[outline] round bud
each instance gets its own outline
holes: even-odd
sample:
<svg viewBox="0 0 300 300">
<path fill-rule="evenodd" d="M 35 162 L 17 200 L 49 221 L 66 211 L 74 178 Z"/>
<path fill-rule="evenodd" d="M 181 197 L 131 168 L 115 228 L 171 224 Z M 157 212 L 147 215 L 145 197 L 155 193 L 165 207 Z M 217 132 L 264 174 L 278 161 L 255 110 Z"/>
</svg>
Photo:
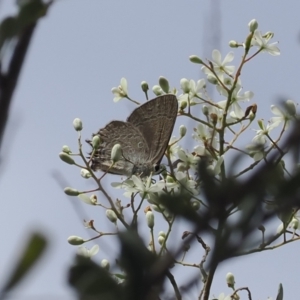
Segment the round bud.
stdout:
<svg viewBox="0 0 300 300">
<path fill-rule="evenodd" d="M 190 91 L 190 84 L 189 80 L 185 79 L 187 78 L 182 78 L 180 81 L 180 85 L 182 90 L 183 90 L 184 93 L 189 93 Z"/>
<path fill-rule="evenodd" d="M 184 110 L 187 106 L 187 101 L 183 100 L 181 102 L 180 100 L 179 106 L 180 110 Z"/>
<path fill-rule="evenodd" d="M 70 149 L 67 145 L 64 145 L 62 148 L 62 152 L 67 153 L 65 154 L 69 154 L 72 153 Z"/>
<path fill-rule="evenodd" d="M 118 161 L 122 158 L 122 149 L 120 144 L 115 144 L 112 149 L 111 152 L 111 159 L 114 163 Z"/>
<path fill-rule="evenodd" d="M 228 287 L 234 288 L 235 281 L 234 276 L 233 274 L 229 272 L 229 273 L 226 274 L 226 280 Z"/>
<path fill-rule="evenodd" d="M 66 187 L 64 190 L 64 193 L 70 196 L 77 196 L 81 193 L 76 189 L 74 189 L 70 187 Z"/>
<path fill-rule="evenodd" d="M 166 237 L 166 235 L 164 231 L 160 231 L 158 234 L 158 236 L 161 236 Z"/>
<path fill-rule="evenodd" d="M 200 202 L 198 201 L 193 201 L 191 204 L 193 209 L 196 211 L 200 208 Z"/>
<path fill-rule="evenodd" d="M 168 80 L 164 77 L 160 76 L 162 77 L 159 77 L 159 84 L 162 90 L 166 93 L 170 92 L 169 91 L 169 84 Z"/>
<path fill-rule="evenodd" d="M 83 178 L 87 179 L 91 177 L 92 176 L 90 172 L 89 171 L 85 169 L 81 169 L 80 174 Z"/>
<path fill-rule="evenodd" d="M 95 135 L 92 139 L 92 145 L 94 149 L 98 149 L 99 146 L 101 142 L 100 136 L 99 135 Z"/>
<path fill-rule="evenodd" d="M 108 271 L 109 271 L 110 267 L 110 264 L 108 260 L 107 259 L 103 259 L 101 262 L 101 267 Z"/>
<path fill-rule="evenodd" d="M 295 116 L 296 114 L 296 108 L 295 103 L 291 100 L 287 100 L 285 104 L 287 112 L 290 114 L 288 115 Z"/>
<path fill-rule="evenodd" d="M 208 116 L 209 112 L 209 108 L 205 105 L 203 105 L 202 108 L 202 113 L 206 116 Z"/>
<path fill-rule="evenodd" d="M 93 201 L 88 195 L 84 194 L 80 194 L 79 196 L 78 194 L 78 198 L 85 203 L 90 205 L 94 205 L 96 204 L 93 198 Z"/>
<path fill-rule="evenodd" d="M 113 223 L 116 223 L 117 221 L 117 217 L 114 211 L 110 209 L 106 210 L 106 215 L 109 220 Z"/>
<path fill-rule="evenodd" d="M 199 57 L 195 55 L 191 55 L 190 57 L 189 55 L 189 60 L 194 63 L 199 64 L 203 64 L 203 62 Z"/>
<path fill-rule="evenodd" d="M 64 152 L 60 152 L 59 155 L 60 159 L 66 163 L 71 165 L 75 164 L 75 162 L 72 157 L 68 155 L 68 154 Z"/>
<path fill-rule="evenodd" d="M 161 236 L 159 236 L 158 239 L 158 243 L 161 245 L 163 245 L 165 241 L 165 237 Z"/>
<path fill-rule="evenodd" d="M 180 137 L 184 137 L 186 135 L 187 129 L 184 125 L 181 125 L 179 128 Z"/>
<path fill-rule="evenodd" d="M 264 130 L 264 126 L 265 127 L 263 122 L 264 121 L 260 119 L 260 120 L 257 121 L 259 126 L 261 130 Z"/>
<path fill-rule="evenodd" d="M 81 120 L 79 118 L 75 118 L 73 121 L 73 126 L 76 131 L 81 131 L 83 129 L 83 125 Z"/>
<path fill-rule="evenodd" d="M 85 242 L 84 241 L 81 237 L 75 236 L 70 236 L 68 239 L 68 243 L 72 245 L 81 245 Z"/>
<path fill-rule="evenodd" d="M 250 32 L 254 33 L 253 32 L 258 28 L 258 21 L 257 23 L 256 19 L 251 20 L 248 24 L 248 28 L 249 26 Z"/>
<path fill-rule="evenodd" d="M 154 215 L 152 211 L 147 211 L 146 215 L 146 219 L 148 227 L 152 229 L 154 226 Z"/>
<path fill-rule="evenodd" d="M 157 96 L 159 96 L 163 94 L 163 92 L 162 88 L 158 85 L 154 85 L 152 89 L 153 93 Z"/>
<path fill-rule="evenodd" d="M 210 83 L 215 85 L 219 82 L 218 81 L 215 77 L 215 76 L 208 74 L 207 77 L 208 82 L 210 82 Z"/>
<path fill-rule="evenodd" d="M 148 83 L 146 81 L 142 81 L 141 83 L 141 87 L 144 93 L 145 92 L 146 93 L 149 89 Z"/>
<path fill-rule="evenodd" d="M 232 39 L 229 43 L 229 46 L 232 48 L 238 48 L 239 46 L 237 42 L 233 40 Z"/>
</svg>

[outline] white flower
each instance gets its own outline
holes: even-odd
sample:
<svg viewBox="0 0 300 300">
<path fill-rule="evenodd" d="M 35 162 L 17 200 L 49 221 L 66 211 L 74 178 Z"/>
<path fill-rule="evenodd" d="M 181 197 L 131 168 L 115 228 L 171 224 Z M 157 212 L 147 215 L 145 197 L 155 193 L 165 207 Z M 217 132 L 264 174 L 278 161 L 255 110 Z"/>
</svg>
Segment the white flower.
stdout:
<svg viewBox="0 0 300 300">
<path fill-rule="evenodd" d="M 194 134 L 193 132 L 192 136 L 194 139 L 202 142 L 204 146 L 211 145 L 215 148 L 216 146 L 217 148 L 217 138 L 215 134 L 212 141 L 212 129 L 205 125 L 201 123 L 200 123 L 196 126 L 198 127 L 194 129 Z"/>
<path fill-rule="evenodd" d="M 214 166 L 213 164 L 208 166 L 207 169 L 212 175 L 218 175 L 221 171 L 221 166 L 224 160 L 224 157 L 222 156 L 220 156 Z"/>
<path fill-rule="evenodd" d="M 278 47 L 276 46 L 277 42 L 270 44 L 268 44 L 269 40 L 273 37 L 273 34 L 269 34 L 264 36 L 263 37 L 260 31 L 256 30 L 254 33 L 253 39 L 252 40 L 252 44 L 253 46 L 257 46 L 262 52 L 266 52 L 274 56 L 280 55 L 280 51 Z"/>
<path fill-rule="evenodd" d="M 244 116 L 244 112 L 240 106 L 238 102 L 241 101 L 248 101 L 254 96 L 253 92 L 249 91 L 244 92 L 246 93 L 241 93 L 242 89 L 240 85 L 238 84 L 237 84 L 231 96 L 229 107 L 229 108 L 233 110 L 234 114 L 235 117 L 239 118 L 243 118 Z M 217 86 L 218 91 L 219 91 L 223 96 L 228 97 L 228 92 L 223 87 L 219 86 Z M 229 99 L 218 102 L 218 105 L 224 109 L 225 109 L 228 100 Z"/>
<path fill-rule="evenodd" d="M 206 87 L 206 83 L 204 79 L 197 80 L 197 84 L 194 80 L 188 80 L 184 78 L 180 81 L 182 91 L 183 89 L 183 94 L 181 94 L 178 98 L 179 101 L 186 101 L 190 100 L 190 104 L 193 105 L 200 102 L 201 100 L 197 98 L 202 97 L 201 90 L 202 90 Z"/>
<path fill-rule="evenodd" d="M 132 194 L 131 188 L 133 188 L 135 186 L 133 180 L 129 179 L 125 179 L 127 180 L 120 182 L 122 183 L 117 182 L 113 182 L 112 181 L 111 186 L 117 189 L 124 189 L 126 191 L 123 195 L 128 198 L 130 198 Z"/>
<path fill-rule="evenodd" d="M 230 295 L 227 296 L 226 297 L 224 293 L 221 293 L 218 298 L 218 300 L 231 300 L 231 299 Z"/>
<path fill-rule="evenodd" d="M 253 144 L 246 146 L 247 151 L 248 149 L 248 154 L 255 160 L 253 161 L 258 161 L 264 158 L 265 154 L 265 149 L 264 144 L 266 143 L 257 143 Z"/>
<path fill-rule="evenodd" d="M 91 257 L 97 254 L 99 250 L 99 246 L 98 245 L 94 245 L 91 249 L 89 249 L 85 247 L 78 247 L 77 254 L 85 257 Z"/>
<path fill-rule="evenodd" d="M 288 128 L 290 124 L 292 119 L 294 119 L 295 114 L 293 112 L 289 107 L 284 111 L 275 105 L 271 105 L 271 109 L 272 113 L 276 115 L 278 117 L 272 117 L 270 120 L 270 122 L 274 128 L 281 124 L 279 123 L 284 123 L 285 125 L 285 129 L 287 129 Z M 286 104 L 292 106 L 293 103 L 295 105 L 293 101 L 289 100 L 287 101 L 290 101 Z"/>
<path fill-rule="evenodd" d="M 265 144 L 266 140 L 266 135 L 269 135 L 270 131 L 276 126 L 268 124 L 266 128 L 264 124 L 261 119 L 260 121 L 259 119 L 259 124 L 261 128 L 262 129 L 256 130 L 256 134 L 252 140 L 254 142 L 258 144 Z"/>
<path fill-rule="evenodd" d="M 187 153 L 181 149 L 177 152 L 179 158 L 186 169 L 187 169 L 191 168 L 195 170 L 197 167 L 200 160 L 200 158 L 199 157 L 192 154 Z"/>
<path fill-rule="evenodd" d="M 141 197 L 145 197 L 162 190 L 163 186 L 164 188 L 164 184 L 163 182 L 159 182 L 154 184 L 151 183 L 151 177 L 147 177 L 147 182 L 144 181 L 140 178 L 135 175 L 132 175 L 130 181 L 126 179 L 127 183 L 125 185 L 124 182 L 121 184 L 116 183 L 112 183 L 112 186 L 116 188 L 123 188 L 127 191 L 124 194 L 125 196 L 130 198 L 133 193 L 139 193 Z"/>
<path fill-rule="evenodd" d="M 123 98 L 126 98 L 128 94 L 127 85 L 127 80 L 124 78 L 122 78 L 119 86 L 117 87 L 112 88 L 112 90 L 111 90 L 115 97 L 114 97 L 113 101 L 116 102 L 117 102 Z"/>
<path fill-rule="evenodd" d="M 199 194 L 196 181 L 192 180 L 193 179 L 188 178 L 187 174 L 186 174 L 182 172 L 177 172 L 175 175 L 177 180 L 175 181 L 167 182 L 166 184 L 166 188 L 167 186 L 168 190 L 173 190 L 174 194 L 177 195 L 181 195 L 179 196 L 185 195 L 190 196 Z"/>
<path fill-rule="evenodd" d="M 171 160 L 173 160 L 177 158 L 176 155 L 179 149 L 180 150 L 181 148 L 176 141 L 179 140 L 174 136 L 172 137 L 171 138 L 169 142 L 169 147 L 168 152 L 170 156 Z"/>
<path fill-rule="evenodd" d="M 235 70 L 235 66 L 227 66 L 225 65 L 229 63 L 234 59 L 234 55 L 233 52 L 229 52 L 225 57 L 223 61 L 222 62 L 221 55 L 221 54 L 219 50 L 214 49 L 212 53 L 212 60 L 213 68 L 215 72 L 217 75 L 225 73 L 226 74 L 233 74 L 233 73 Z M 202 71 L 206 74 L 212 74 L 210 70 L 208 68 L 204 67 L 202 67 Z"/>
</svg>

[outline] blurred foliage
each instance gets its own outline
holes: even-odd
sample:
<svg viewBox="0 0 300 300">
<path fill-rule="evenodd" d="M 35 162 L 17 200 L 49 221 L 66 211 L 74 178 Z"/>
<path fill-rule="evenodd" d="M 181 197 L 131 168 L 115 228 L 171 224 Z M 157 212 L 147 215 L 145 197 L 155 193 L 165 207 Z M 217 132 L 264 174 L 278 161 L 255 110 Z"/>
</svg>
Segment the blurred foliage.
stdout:
<svg viewBox="0 0 300 300">
<path fill-rule="evenodd" d="M 17 14 L 13 16 L 9 16 L 2 20 L 0 24 L 0 114 L 0 146 L 2 140 L 8 116 L 9 109 L 19 76 L 34 30 L 39 19 L 45 15 L 52 1 L 46 3 L 40 0 L 17 0 L 18 9 Z M 13 257 L 10 259 L 14 262 L 14 268 L 3 285 L 0 290 L 0 300 L 5 299 L 16 285 L 20 283 L 32 268 L 38 261 L 46 249 L 47 243 L 46 239 L 41 233 L 33 233 L 29 238 L 27 245 L 21 250 L 21 254 L 18 261 Z"/>
<path fill-rule="evenodd" d="M 283 177 L 281 160 L 283 153 L 276 152 L 267 162 L 256 169 L 245 179 L 229 178 L 222 183 L 215 180 L 207 171 L 205 157 L 201 161 L 199 167 L 199 179 L 208 207 L 204 213 L 199 214 L 183 199 L 171 197 L 166 197 L 160 200 L 169 210 L 194 224 L 194 232 L 184 232 L 182 237 L 188 244 L 196 242 L 201 244 L 206 253 L 205 260 L 210 251 L 209 262 L 205 269 L 201 263 L 199 267 L 203 280 L 203 299 L 208 299 L 209 291 L 213 276 L 218 264 L 229 258 L 259 252 L 272 246 L 272 243 L 283 236 L 284 241 L 280 245 L 290 242 L 280 233 L 271 233 L 265 238 L 263 223 L 277 216 L 287 224 L 291 221 L 291 216 L 300 208 L 300 172 L 297 171 L 289 177 Z M 121 247 L 118 263 L 126 275 L 122 281 L 117 278 L 112 282 L 112 276 L 88 259 L 82 260 L 76 260 L 70 271 L 69 280 L 80 296 L 79 299 L 116 299 L 121 300 L 158 299 L 163 287 L 163 283 L 167 278 L 173 286 L 176 296 L 169 299 L 185 299 L 180 295 L 199 282 L 199 276 L 188 282 L 183 287 L 178 287 L 170 271 L 174 262 L 184 249 L 184 244 L 171 252 L 167 252 L 162 258 L 155 257 L 144 245 L 137 233 L 131 229 L 119 235 Z M 299 157 L 300 131 L 298 130 L 300 122 L 295 122 L 294 127 L 282 147 L 285 153 L 289 151 L 296 161 Z M 205 244 L 201 237 L 205 232 L 213 236 L 214 241 L 209 247 Z M 280 283 L 277 299 L 283 299 L 283 289 Z M 231 216 L 234 211 L 238 211 L 237 217 L 232 220 Z M 259 239 L 257 233 L 259 229 L 262 233 L 263 237 Z M 79 268 L 84 268 L 84 272 L 79 272 Z M 106 294 L 110 286 L 111 292 Z M 212 223 L 217 225 L 213 229 Z M 281 217 L 287 215 L 286 219 Z"/>
</svg>

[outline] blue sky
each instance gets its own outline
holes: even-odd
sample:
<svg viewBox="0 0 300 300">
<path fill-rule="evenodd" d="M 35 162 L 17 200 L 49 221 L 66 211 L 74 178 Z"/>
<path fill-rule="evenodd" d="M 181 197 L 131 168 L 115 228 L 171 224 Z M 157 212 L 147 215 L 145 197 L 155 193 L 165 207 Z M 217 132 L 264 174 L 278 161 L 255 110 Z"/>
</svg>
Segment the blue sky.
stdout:
<svg viewBox="0 0 300 300">
<path fill-rule="evenodd" d="M 0 282 L 4 279 L 28 234 L 31 230 L 41 230 L 49 236 L 51 245 L 44 259 L 18 289 L 19 299 L 37 299 L 41 296 L 46 296 L 50 299 L 71 299 L 72 294 L 66 283 L 66 269 L 71 262 L 76 249 L 67 243 L 67 237 L 71 235 L 90 236 L 80 222 L 84 217 L 101 221 L 99 211 L 82 205 L 64 195 L 53 174 L 61 173 L 68 185 L 80 188 L 89 187 L 81 178 L 76 169 L 61 162 L 57 156 L 64 144 L 76 150 L 76 133 L 71 126 L 74 117 L 80 117 L 84 124 L 83 138 L 89 138 L 91 134 L 113 119 L 124 120 L 134 108 L 133 104 L 125 101 L 115 104 L 112 100 L 111 88 L 119 84 L 121 77 L 127 77 L 130 94 L 135 99 L 144 100 L 139 84 L 144 79 L 152 86 L 157 83 L 159 76 L 165 76 L 172 86 L 179 88 L 179 80 L 184 77 L 197 80 L 204 77 L 197 65 L 190 63 L 188 57 L 193 54 L 209 59 L 215 46 L 225 55 L 231 50 L 228 46 L 229 40 L 243 41 L 248 32 L 247 24 L 253 18 L 257 19 L 261 30 L 275 32 L 274 41 L 279 41 L 281 56 L 273 57 L 267 54 L 260 55 L 249 64 L 242 73 L 243 89 L 253 91 L 255 96 L 252 102 L 258 103 L 257 118 L 269 119 L 272 115 L 269 108 L 272 103 L 278 103 L 279 98 L 292 99 L 298 102 L 299 86 L 299 20 L 300 2 L 293 0 L 288 2 L 267 0 L 237 1 L 177 1 L 86 1 L 73 0 L 69 1 L 57 1 L 50 10 L 48 15 L 41 21 L 33 38 L 14 98 L 1 154 L 2 169 L 0 184 L 2 202 L 0 236 L 5 237 L 0 258 L 1 273 Z M 221 292 L 230 293 L 224 279 L 227 272 L 235 273 L 237 286 L 249 286 L 255 299 L 266 299 L 268 295 L 275 297 L 279 282 L 283 283 L 286 299 L 294 299 L 298 292 L 300 263 L 298 259 L 299 244 L 293 243 L 280 249 L 226 262 L 219 267 L 212 290 L 216 296 Z M 112 251 L 118 251 L 110 240 L 99 242 L 100 247 L 99 260 L 106 257 Z M 15 11 L 11 1 L 1 1 L 0 15 Z M 78 216 L 74 209 L 74 204 L 79 206 L 82 215 Z M 237 50 L 234 63 L 238 61 L 243 52 Z M 175 130 L 176 135 L 182 120 L 178 119 Z"/>
</svg>

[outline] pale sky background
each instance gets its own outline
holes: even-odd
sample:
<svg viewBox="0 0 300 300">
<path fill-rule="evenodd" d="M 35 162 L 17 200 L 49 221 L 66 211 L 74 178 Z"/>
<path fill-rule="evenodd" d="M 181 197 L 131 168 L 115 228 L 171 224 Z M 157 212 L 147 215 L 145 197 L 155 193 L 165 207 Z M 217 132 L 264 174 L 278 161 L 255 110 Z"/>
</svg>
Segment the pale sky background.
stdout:
<svg viewBox="0 0 300 300">
<path fill-rule="evenodd" d="M 271 31 L 275 33 L 274 41 L 279 41 L 281 55 L 276 57 L 266 54 L 257 57 L 243 70 L 242 79 L 244 90 L 252 90 L 256 94 L 251 103 L 258 103 L 257 117 L 267 120 L 272 116 L 269 107 L 281 97 L 299 102 L 299 57 L 300 50 L 299 37 L 300 23 L 299 18 L 300 2 L 296 0 L 283 1 L 265 0 L 240 1 L 236 0 L 210 1 L 177 0 L 167 1 L 138 1 L 64 0 L 54 4 L 47 15 L 39 24 L 31 44 L 11 108 L 9 120 L 1 153 L 1 174 L 0 187 L 2 204 L 0 210 L 2 246 L 0 258 L 0 283 L 7 275 L 30 231 L 39 230 L 48 235 L 50 242 L 48 252 L 40 263 L 19 287 L 15 299 L 72 299 L 72 292 L 66 283 L 66 271 L 77 249 L 66 242 L 69 235 L 89 236 L 89 232 L 82 225 L 83 216 L 77 216 L 71 202 L 79 203 L 76 198 L 66 197 L 52 175 L 54 171 L 62 173 L 68 185 L 82 189 L 91 187 L 80 176 L 77 168 L 62 163 L 58 157 L 62 145 L 67 144 L 75 151 L 77 135 L 72 126 L 73 119 L 78 116 L 83 120 L 84 128 L 83 135 L 84 139 L 113 119 L 124 120 L 136 106 L 125 101 L 115 104 L 112 100 L 111 88 L 119 84 L 121 77 L 127 77 L 130 94 L 134 98 L 142 101 L 144 97 L 139 84 L 145 79 L 151 87 L 158 82 L 159 75 L 168 78 L 170 85 L 179 88 L 179 80 L 184 77 L 197 80 L 204 77 L 198 66 L 189 62 L 188 57 L 193 54 L 210 59 L 213 47 L 218 47 L 224 56 L 231 50 L 227 43 L 232 39 L 242 42 L 248 33 L 248 22 L 253 18 L 257 19 L 262 32 Z M 248 286 L 252 292 L 253 299 L 265 300 L 269 295 L 275 299 L 279 283 L 283 283 L 285 299 L 296 299 L 299 292 L 300 276 L 299 243 L 293 243 L 279 249 L 228 261 L 219 267 L 211 290 L 217 297 L 221 292 L 230 293 L 225 281 L 226 272 L 235 273 L 237 287 Z M 101 230 L 106 227 L 101 209 L 80 204 L 87 219 L 94 219 Z M 107 257 L 111 251 L 117 251 L 111 239 L 99 240 L 100 251 L 95 259 L 100 260 Z M 14 11 L 13 0 L 0 2 L 0 12 L 2 16 Z M 234 62 L 238 62 L 242 52 L 237 50 Z M 178 120 L 174 131 L 176 135 L 182 120 Z M 218 34 L 217 41 L 213 35 L 217 28 Z M 111 181 L 118 181 L 118 177 L 110 177 Z M 241 293 L 243 300 L 247 296 Z M 181 272 L 189 271 L 183 268 Z M 255 122 L 252 127 L 257 128 Z"/>
</svg>

